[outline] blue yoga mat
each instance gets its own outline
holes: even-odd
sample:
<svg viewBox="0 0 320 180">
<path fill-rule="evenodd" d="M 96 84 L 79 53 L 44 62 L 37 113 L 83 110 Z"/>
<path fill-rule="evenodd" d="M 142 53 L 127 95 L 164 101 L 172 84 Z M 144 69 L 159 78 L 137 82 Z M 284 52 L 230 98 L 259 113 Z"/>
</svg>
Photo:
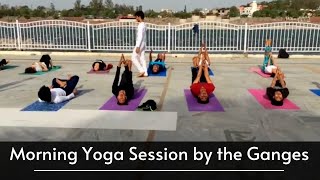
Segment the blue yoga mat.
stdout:
<svg viewBox="0 0 320 180">
<path fill-rule="evenodd" d="M 311 89 L 310 91 L 317 95 L 318 96 L 320 96 L 320 89 Z"/>
<path fill-rule="evenodd" d="M 153 74 L 150 68 L 148 68 L 148 76 L 153 76 L 166 77 L 167 73 L 167 68 L 166 68 L 162 71 L 157 74 Z"/>
<path fill-rule="evenodd" d="M 209 74 L 210 76 L 214 76 L 214 74 L 212 70 L 211 69 L 210 67 L 209 69 Z M 192 69 L 194 67 L 191 67 L 191 71 Z"/>
<path fill-rule="evenodd" d="M 20 111 L 57 111 L 59 110 L 69 102 L 73 99 L 70 99 L 70 100 L 60 103 L 56 104 L 44 102 L 35 101 L 35 102 L 29 105 Z M 92 89 L 85 89 L 81 90 L 78 90 L 78 95 L 76 95 L 76 98 L 92 91 L 94 90 Z"/>
<path fill-rule="evenodd" d="M 69 102 L 70 101 L 66 101 L 61 103 L 56 104 L 44 102 L 35 101 L 37 102 L 35 102 L 21 110 L 22 111 L 57 111 L 59 110 Z"/>
</svg>

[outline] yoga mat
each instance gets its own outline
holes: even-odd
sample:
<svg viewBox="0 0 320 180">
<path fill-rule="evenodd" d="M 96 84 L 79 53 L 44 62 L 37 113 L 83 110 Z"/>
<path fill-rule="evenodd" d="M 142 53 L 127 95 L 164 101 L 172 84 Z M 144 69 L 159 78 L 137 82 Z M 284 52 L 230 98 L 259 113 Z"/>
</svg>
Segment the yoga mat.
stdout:
<svg viewBox="0 0 320 180">
<path fill-rule="evenodd" d="M 210 100 L 208 104 L 200 104 L 198 103 L 196 98 L 193 96 L 190 90 L 191 89 L 185 89 L 184 92 L 187 103 L 188 108 L 190 112 L 192 111 L 209 112 L 224 112 L 224 108 L 222 106 L 219 101 L 214 94 L 211 94 L 209 98 L 210 98 Z"/>
<path fill-rule="evenodd" d="M 0 66 L 0 70 L 3 70 L 12 69 L 20 66 L 10 65 L 5 65 L 1 67 Z"/>
<path fill-rule="evenodd" d="M 258 102 L 260 104 L 266 109 L 271 109 L 288 110 L 299 110 L 300 108 L 292 102 L 290 100 L 286 99 L 285 98 L 283 106 L 273 106 L 270 101 L 266 95 L 266 91 L 262 89 L 249 89 L 248 91 L 253 95 Z"/>
<path fill-rule="evenodd" d="M 92 69 L 88 72 L 86 73 L 89 74 L 107 74 L 111 71 L 110 70 L 98 71 L 93 71 Z"/>
<path fill-rule="evenodd" d="M 214 74 L 212 70 L 211 69 L 210 67 L 209 69 L 209 74 L 210 76 L 214 76 Z M 191 67 L 191 71 L 192 69 L 194 67 Z"/>
<path fill-rule="evenodd" d="M 62 66 L 54 66 L 50 71 L 44 72 L 40 71 L 42 72 L 37 72 L 32 74 L 20 73 L 20 75 L 41 75 L 51 72 L 56 71 L 60 69 L 61 69 Z"/>
<path fill-rule="evenodd" d="M 85 94 L 90 92 L 94 90 L 92 89 L 81 89 L 83 90 L 78 90 L 78 93 L 75 98 L 73 98 L 67 101 L 61 102 L 63 103 L 53 104 L 55 103 L 39 102 L 38 100 L 33 103 L 30 105 L 29 105 L 20 111 L 57 111 L 59 110 L 69 102 L 73 99 L 74 99 Z"/>
<path fill-rule="evenodd" d="M 117 100 L 115 96 L 113 96 L 98 110 L 109 110 L 126 111 L 135 111 L 141 102 L 147 91 L 146 89 L 140 89 L 135 91 L 133 99 L 131 99 L 128 103 L 128 105 L 123 105 L 121 106 L 117 104 Z"/>
<path fill-rule="evenodd" d="M 320 89 L 311 89 L 310 91 L 317 95 L 318 96 L 320 96 Z"/>
<path fill-rule="evenodd" d="M 37 102 L 35 102 L 23 109 L 20 111 L 56 111 L 60 110 L 63 106 L 67 104 L 70 101 L 66 101 L 61 103 L 56 104 L 44 102 L 35 101 Z"/>
<path fill-rule="evenodd" d="M 250 70 L 252 72 L 254 72 L 265 78 L 268 78 L 272 75 L 268 74 L 265 74 L 260 67 L 251 67 Z"/>
<path fill-rule="evenodd" d="M 153 74 L 151 69 L 149 67 L 148 69 L 148 76 L 153 76 L 166 77 L 167 72 L 167 68 L 166 68 L 162 71 L 157 74 Z"/>
</svg>

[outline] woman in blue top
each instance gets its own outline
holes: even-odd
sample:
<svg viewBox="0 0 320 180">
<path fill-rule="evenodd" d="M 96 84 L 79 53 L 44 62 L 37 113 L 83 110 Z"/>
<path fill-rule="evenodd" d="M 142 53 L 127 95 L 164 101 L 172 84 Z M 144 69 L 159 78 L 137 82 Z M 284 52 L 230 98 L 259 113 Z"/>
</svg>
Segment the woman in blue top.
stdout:
<svg viewBox="0 0 320 180">
<path fill-rule="evenodd" d="M 262 71 L 267 74 L 275 74 L 277 70 L 277 67 L 274 57 L 272 56 L 271 41 L 269 40 L 266 41 L 265 54 L 264 59 L 262 67 Z"/>
<path fill-rule="evenodd" d="M 151 72 L 151 73 L 156 74 L 160 73 L 161 71 L 165 70 L 166 66 L 165 68 L 165 57 L 166 59 L 165 53 L 159 53 L 156 60 L 153 61 L 152 55 L 153 51 L 151 49 L 149 56 L 149 68 Z"/>
</svg>

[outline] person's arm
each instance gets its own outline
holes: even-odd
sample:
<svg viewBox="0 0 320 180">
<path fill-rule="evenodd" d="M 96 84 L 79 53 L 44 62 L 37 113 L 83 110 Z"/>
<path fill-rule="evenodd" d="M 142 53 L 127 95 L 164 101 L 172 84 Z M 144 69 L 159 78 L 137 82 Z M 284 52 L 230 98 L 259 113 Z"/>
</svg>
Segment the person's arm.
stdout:
<svg viewBox="0 0 320 180">
<path fill-rule="evenodd" d="M 75 97 L 74 93 L 72 93 L 67 96 L 57 96 L 53 102 L 53 103 L 57 103 L 55 104 L 60 103 L 61 103 L 65 101 L 69 100 Z"/>
<path fill-rule="evenodd" d="M 199 66 L 199 68 L 197 76 L 193 83 L 194 85 L 194 83 L 198 83 L 200 80 L 201 76 L 203 72 L 203 67 L 201 66 Z"/>
<path fill-rule="evenodd" d="M 278 72 L 274 77 L 270 86 L 272 88 L 274 88 L 276 83 L 278 79 Z"/>
<path fill-rule="evenodd" d="M 204 68 L 204 75 L 206 79 L 207 83 L 212 83 L 209 73 L 209 69 L 207 63 Z"/>
<path fill-rule="evenodd" d="M 202 44 L 199 50 L 198 57 L 201 58 L 202 51 L 203 45 L 204 44 Z"/>
<path fill-rule="evenodd" d="M 136 45 L 135 47 L 140 48 L 142 43 L 143 37 L 144 33 L 143 35 L 144 32 L 143 31 L 144 27 L 145 26 L 140 23 L 138 26 L 137 38 Z"/>
<path fill-rule="evenodd" d="M 115 78 L 113 82 L 112 89 L 112 93 L 116 95 L 117 93 L 119 79 L 121 66 L 117 66 L 117 70 L 115 76 Z"/>
<path fill-rule="evenodd" d="M 211 62 L 209 56 L 207 48 L 205 47 L 206 60 L 208 61 L 208 65 L 210 66 Z"/>
<path fill-rule="evenodd" d="M 286 88 L 286 84 L 283 77 L 285 76 L 281 73 L 279 73 L 278 78 L 280 82 L 282 88 Z"/>
<path fill-rule="evenodd" d="M 278 66 L 276 61 L 274 57 L 273 58 L 272 54 L 270 54 L 270 61 L 272 61 L 272 63 L 274 66 Z"/>
</svg>

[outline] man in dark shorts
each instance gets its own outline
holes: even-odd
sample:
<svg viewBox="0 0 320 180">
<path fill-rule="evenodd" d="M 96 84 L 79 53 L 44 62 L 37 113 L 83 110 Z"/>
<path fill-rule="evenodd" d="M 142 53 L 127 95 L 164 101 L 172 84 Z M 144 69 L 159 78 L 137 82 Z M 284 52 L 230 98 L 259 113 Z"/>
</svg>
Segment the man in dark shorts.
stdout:
<svg viewBox="0 0 320 180">
<path fill-rule="evenodd" d="M 123 53 L 117 67 L 117 71 L 116 72 L 114 81 L 112 87 L 112 93 L 116 96 L 118 105 L 128 105 L 128 103 L 132 98 L 134 94 L 134 90 L 132 78 L 132 70 L 131 72 L 132 65 L 132 61 L 130 60 L 125 60 Z M 120 85 L 119 82 L 121 66 L 124 65 L 125 69 L 121 77 Z"/>
<path fill-rule="evenodd" d="M 209 75 L 209 70 L 208 65 L 207 63 L 203 63 L 198 66 L 198 61 L 197 59 L 193 59 L 194 68 L 193 66 L 192 69 L 192 84 L 190 87 L 191 92 L 195 98 L 197 98 L 198 103 L 202 104 L 206 104 L 209 103 L 209 99 L 211 94 L 212 94 L 215 89 L 215 87 L 212 82 Z"/>
</svg>

